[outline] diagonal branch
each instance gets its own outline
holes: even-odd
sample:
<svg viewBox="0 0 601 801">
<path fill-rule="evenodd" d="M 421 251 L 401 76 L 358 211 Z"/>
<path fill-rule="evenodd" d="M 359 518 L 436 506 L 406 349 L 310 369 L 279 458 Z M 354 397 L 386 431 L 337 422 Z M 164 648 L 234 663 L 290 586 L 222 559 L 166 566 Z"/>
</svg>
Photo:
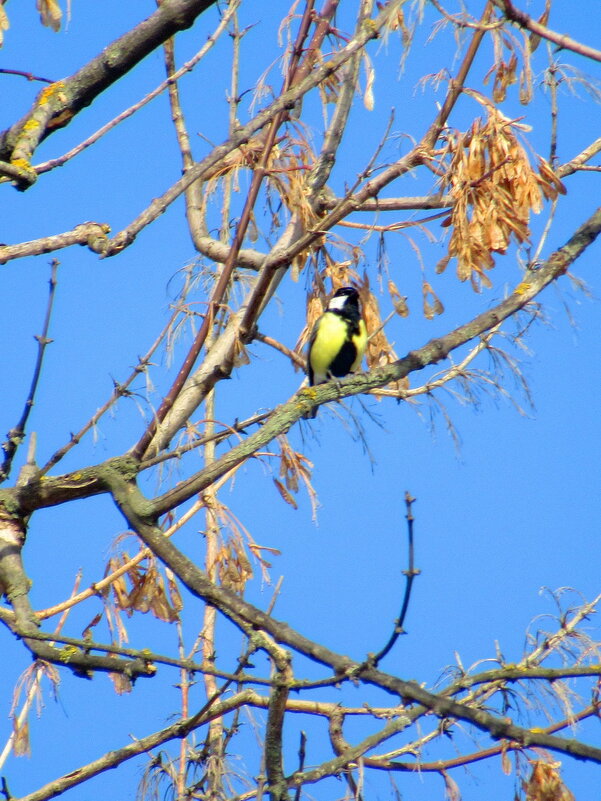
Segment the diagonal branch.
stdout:
<svg viewBox="0 0 601 801">
<path fill-rule="evenodd" d="M 339 382 L 333 381 L 308 389 L 302 389 L 289 401 L 276 408 L 260 429 L 202 470 L 153 500 L 143 499 L 144 513 L 153 520 L 199 493 L 217 479 L 249 457 L 280 434 L 284 433 L 315 405 L 368 391 L 405 377 L 410 373 L 445 359 L 452 351 L 484 333 L 526 306 L 546 287 L 566 272 L 574 261 L 594 242 L 601 230 L 601 207 L 573 234 L 566 244 L 553 253 L 539 269 L 526 273 L 525 278 L 504 301 L 442 337 L 434 339 L 395 362 Z M 132 482 L 141 468 L 132 457 L 124 456 L 110 459 L 104 463 L 61 476 L 45 477 L 44 481 L 34 480 L 22 487 L 0 491 L 0 507 L 17 508 L 25 515 L 34 510 L 101 493 L 114 492 L 115 482 Z M 165 539 L 161 532 L 159 542 Z"/>
<path fill-rule="evenodd" d="M 527 14 L 520 9 L 516 8 L 510 0 L 493 0 L 494 4 L 503 12 L 507 19 L 515 23 L 520 27 L 530 31 L 533 34 L 549 41 L 555 44 L 560 48 L 569 50 L 590 59 L 601 62 L 601 51 L 577 41 L 566 35 L 558 33 L 533 19 Z"/>
<path fill-rule="evenodd" d="M 504 301 L 448 334 L 433 340 L 394 363 L 342 381 L 333 381 L 301 391 L 290 401 L 277 408 L 272 415 L 259 430 L 194 476 L 154 500 L 153 505 L 156 514 L 162 514 L 202 491 L 223 473 L 249 457 L 279 434 L 284 433 L 304 414 L 316 405 L 351 395 L 358 394 L 406 377 L 410 373 L 445 359 L 452 351 L 492 328 L 526 306 L 547 286 L 566 272 L 569 267 L 596 238 L 601 230 L 601 207 L 579 228 L 565 245 L 553 253 L 539 270 L 528 273 L 525 278 Z"/>
<path fill-rule="evenodd" d="M 578 759 L 601 762 L 601 749 L 572 739 L 556 737 L 537 730 L 517 726 L 509 719 L 428 691 L 414 681 L 408 681 L 384 673 L 364 663 L 360 665 L 349 658 L 307 638 L 286 624 L 275 619 L 231 592 L 212 583 L 200 568 L 166 539 L 149 513 L 148 503 L 133 483 L 117 479 L 111 485 L 113 497 L 128 523 L 144 542 L 179 578 L 192 594 L 214 606 L 244 631 L 247 623 L 273 636 L 277 642 L 291 647 L 311 659 L 329 666 L 343 679 L 359 680 L 378 687 L 408 703 L 416 704 L 411 710 L 411 716 L 420 715 L 427 709 L 440 718 L 453 718 L 467 722 L 496 739 L 510 739 L 528 747 L 539 746 L 570 755 Z M 323 774 L 321 765 L 316 771 L 310 771 L 302 777 L 302 783 L 320 778 Z M 349 754 L 349 761 L 365 752 L 366 746 L 358 754 Z M 289 782 L 289 786 L 296 786 L 296 776 Z"/>
<path fill-rule="evenodd" d="M 228 699 L 213 705 L 207 710 L 203 709 L 199 713 L 175 723 L 159 731 L 128 744 L 120 748 L 109 751 L 101 757 L 68 773 L 33 792 L 21 797 L 18 801 L 46 801 L 106 771 L 117 767 L 133 757 L 147 752 L 171 740 L 184 738 L 191 732 L 213 719 L 236 709 L 253 699 L 255 693 L 250 690 L 244 690 Z"/>
<path fill-rule="evenodd" d="M 166 0 L 152 15 L 105 48 L 100 54 L 71 76 L 50 85 L 39 94 L 33 107 L 25 116 L 0 136 L 0 158 L 10 163 L 17 149 L 20 157 L 29 161 L 38 144 L 54 131 L 68 124 L 79 111 L 91 104 L 98 95 L 132 69 L 146 56 L 177 32 L 190 27 L 201 13 L 214 4 L 216 0 Z"/>
</svg>

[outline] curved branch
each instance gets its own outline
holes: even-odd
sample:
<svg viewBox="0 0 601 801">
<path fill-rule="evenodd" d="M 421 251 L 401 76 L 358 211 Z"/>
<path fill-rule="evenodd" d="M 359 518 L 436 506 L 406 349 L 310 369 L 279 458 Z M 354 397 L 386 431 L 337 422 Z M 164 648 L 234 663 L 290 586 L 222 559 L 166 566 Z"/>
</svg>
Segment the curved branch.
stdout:
<svg viewBox="0 0 601 801">
<path fill-rule="evenodd" d="M 235 135 L 216 148 L 206 157 L 191 168 L 161 196 L 157 198 L 128 226 L 116 235 L 110 242 L 105 255 L 112 256 L 131 244 L 139 233 L 165 211 L 170 204 L 186 191 L 189 186 L 196 181 L 205 178 L 213 172 L 216 165 L 232 151 L 248 142 L 255 133 L 265 127 L 280 113 L 294 107 L 295 103 L 306 94 L 333 74 L 356 53 L 361 51 L 370 40 L 378 38 L 380 30 L 388 23 L 398 6 L 403 2 L 397 0 L 384 8 L 377 17 L 364 26 L 359 35 L 321 66 L 314 69 L 305 77 L 284 92 L 246 124 L 238 129 Z"/>
</svg>

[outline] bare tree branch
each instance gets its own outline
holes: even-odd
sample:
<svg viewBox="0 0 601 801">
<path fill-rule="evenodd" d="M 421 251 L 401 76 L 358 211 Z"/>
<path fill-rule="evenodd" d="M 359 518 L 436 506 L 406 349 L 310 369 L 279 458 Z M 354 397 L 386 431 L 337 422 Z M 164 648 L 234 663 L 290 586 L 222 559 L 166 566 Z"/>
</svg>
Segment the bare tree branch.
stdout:
<svg viewBox="0 0 601 801">
<path fill-rule="evenodd" d="M 94 253 L 103 253 L 106 246 L 107 238 L 110 227 L 104 223 L 87 222 L 79 225 L 70 231 L 14 245 L 0 245 L 0 264 L 4 264 L 12 259 L 44 254 L 75 245 L 88 246 Z"/>
<path fill-rule="evenodd" d="M 19 158 L 29 162 L 38 144 L 54 131 L 68 124 L 76 114 L 88 105 L 103 91 L 128 72 L 146 56 L 176 32 L 190 27 L 201 13 L 214 4 L 215 0 L 166 0 L 151 16 L 108 46 L 99 55 L 70 77 L 52 84 L 40 93 L 33 108 L 20 120 L 0 136 L 0 158 L 9 161 Z"/>
<path fill-rule="evenodd" d="M 570 50 L 578 54 L 596 61 L 601 61 L 601 51 L 574 40 L 567 35 L 558 33 L 531 18 L 529 15 L 514 6 L 511 0 L 493 0 L 494 4 L 502 11 L 509 20 L 530 31 L 534 34 L 555 44 L 560 48 Z"/>
</svg>

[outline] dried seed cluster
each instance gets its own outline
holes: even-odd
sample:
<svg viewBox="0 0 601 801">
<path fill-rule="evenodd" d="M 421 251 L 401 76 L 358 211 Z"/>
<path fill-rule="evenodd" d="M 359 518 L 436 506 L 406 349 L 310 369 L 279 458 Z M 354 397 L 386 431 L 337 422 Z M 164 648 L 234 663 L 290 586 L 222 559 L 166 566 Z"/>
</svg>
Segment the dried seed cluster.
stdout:
<svg viewBox="0 0 601 801">
<path fill-rule="evenodd" d="M 444 223 L 452 228 L 447 257 L 442 266 L 443 270 L 449 258 L 458 258 L 457 274 L 461 281 L 470 279 L 475 288 L 491 285 L 485 271 L 494 267 L 493 253 L 505 253 L 512 239 L 518 244 L 528 241 L 530 212 L 541 212 L 543 198 L 552 199 L 565 190 L 551 168 L 543 159 L 539 159 L 539 172 L 533 169 L 526 153 L 515 133 L 516 123 L 507 118 L 491 105 L 487 105 L 487 120 L 477 118 L 466 134 L 453 133 L 447 138 L 451 161 L 445 181 L 455 201 L 451 214 Z"/>
</svg>

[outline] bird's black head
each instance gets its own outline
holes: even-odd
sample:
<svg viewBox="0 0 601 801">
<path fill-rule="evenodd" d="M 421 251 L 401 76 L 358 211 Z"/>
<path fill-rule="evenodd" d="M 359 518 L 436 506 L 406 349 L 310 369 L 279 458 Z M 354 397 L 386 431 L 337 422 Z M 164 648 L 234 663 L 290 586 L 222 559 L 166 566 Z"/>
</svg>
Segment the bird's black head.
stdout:
<svg viewBox="0 0 601 801">
<path fill-rule="evenodd" d="M 341 310 L 345 308 L 352 307 L 359 308 L 359 296 L 357 291 L 354 287 L 346 286 L 338 289 L 334 294 L 328 303 L 327 310 Z"/>
</svg>

